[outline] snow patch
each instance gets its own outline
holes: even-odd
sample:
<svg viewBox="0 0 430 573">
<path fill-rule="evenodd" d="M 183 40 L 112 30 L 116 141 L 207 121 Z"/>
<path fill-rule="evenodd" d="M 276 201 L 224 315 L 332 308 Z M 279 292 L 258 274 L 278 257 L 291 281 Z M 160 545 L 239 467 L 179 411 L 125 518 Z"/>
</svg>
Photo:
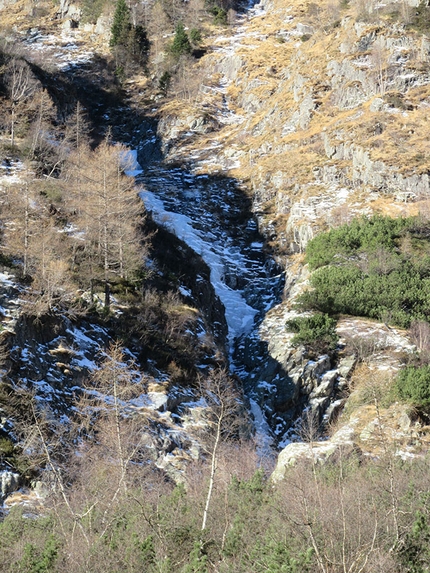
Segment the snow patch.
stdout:
<svg viewBox="0 0 430 573">
<path fill-rule="evenodd" d="M 249 332 L 253 325 L 257 310 L 248 305 L 240 292 L 229 287 L 223 282 L 225 267 L 221 256 L 216 250 L 219 245 L 207 241 L 207 235 L 193 227 L 191 219 L 185 215 L 167 211 L 162 200 L 158 199 L 151 191 L 142 191 L 140 195 L 147 210 L 152 211 L 153 218 L 159 224 L 163 225 L 193 249 L 196 253 L 200 255 L 211 270 L 211 282 L 217 295 L 224 306 L 226 319 L 228 327 L 228 336 L 230 345 L 236 337 Z M 230 257 L 228 251 L 224 249 L 223 256 Z"/>
</svg>

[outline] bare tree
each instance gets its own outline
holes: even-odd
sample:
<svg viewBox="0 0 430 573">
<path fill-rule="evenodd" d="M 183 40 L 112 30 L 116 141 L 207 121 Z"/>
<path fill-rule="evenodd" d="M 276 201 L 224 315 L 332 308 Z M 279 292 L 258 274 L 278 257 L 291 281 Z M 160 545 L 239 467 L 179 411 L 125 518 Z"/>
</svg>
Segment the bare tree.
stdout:
<svg viewBox="0 0 430 573">
<path fill-rule="evenodd" d="M 388 536 L 386 527 L 389 520 L 381 506 L 380 500 L 379 483 L 371 481 L 365 471 L 359 471 L 356 460 L 340 450 L 336 463 L 325 467 L 318 465 L 315 472 L 308 462 L 300 463 L 288 472 L 281 494 L 279 509 L 294 531 L 294 535 L 312 548 L 317 570 L 323 573 L 369 573 L 377 570 L 374 565 L 385 551 Z M 387 565 L 387 571 L 393 571 Z"/>
<path fill-rule="evenodd" d="M 52 132 L 52 122 L 54 118 L 54 106 L 46 90 L 42 89 L 34 93 L 33 107 L 35 108 L 35 117 L 31 131 L 31 144 L 30 146 L 31 158 L 36 158 L 36 152 L 39 151 L 39 155 L 43 155 L 46 154 L 46 147 L 52 147 L 46 142 L 48 132 Z"/>
<path fill-rule="evenodd" d="M 139 198 L 134 179 L 123 174 L 129 166 L 127 147 L 120 145 L 111 145 L 106 139 L 93 153 L 87 147 L 85 155 L 81 147 L 72 155 L 67 172 L 67 185 L 70 195 L 70 206 L 76 211 L 76 223 L 82 232 L 78 239 L 81 250 L 80 266 L 82 271 L 86 266 L 91 285 L 96 280 L 102 281 L 105 287 L 105 303 L 108 308 L 110 301 L 110 281 L 117 277 L 128 281 L 135 272 L 143 266 L 147 253 L 145 238 L 140 233 L 140 226 L 143 221 L 143 203 Z"/>
<path fill-rule="evenodd" d="M 10 102 L 11 121 L 10 119 L 11 145 L 13 146 L 15 142 L 15 131 L 19 106 L 30 98 L 36 88 L 36 81 L 28 64 L 23 60 L 13 57 L 8 64 L 5 75 L 5 80 Z"/>
<path fill-rule="evenodd" d="M 425 321 L 412 321 L 410 328 L 410 334 L 411 340 L 417 347 L 420 353 L 420 356 L 423 361 L 428 361 L 430 357 L 430 324 Z"/>
<path fill-rule="evenodd" d="M 133 470 L 145 459 L 145 439 L 146 419 L 143 413 L 134 406 L 133 400 L 145 393 L 147 380 L 131 361 L 127 359 L 121 346 L 117 343 L 112 343 L 108 349 L 103 353 L 104 357 L 99 369 L 93 372 L 86 386 L 86 390 L 77 407 L 81 414 L 79 421 L 80 430 L 84 440 L 82 444 L 82 465 L 79 472 L 80 479 L 88 480 L 94 483 L 98 481 L 97 489 L 94 493 L 93 508 L 98 508 L 97 540 L 101 540 L 108 532 L 112 524 L 112 512 L 126 494 L 134 476 Z"/>
<path fill-rule="evenodd" d="M 208 409 L 208 421 L 209 429 L 206 439 L 206 450 L 209 456 L 210 467 L 209 480 L 206 496 L 201 526 L 202 533 L 207 527 L 209 512 L 216 476 L 218 464 L 218 457 L 222 443 L 238 434 L 240 427 L 239 418 L 240 402 L 238 392 L 229 374 L 224 370 L 212 371 L 208 378 L 201 382 L 201 392 Z"/>
<path fill-rule="evenodd" d="M 14 185 L 9 187 L 2 206 L 3 232 L 3 252 L 14 260 L 20 271 L 22 277 L 31 283 L 24 297 L 32 314 L 39 315 L 52 308 L 53 303 L 62 299 L 70 293 L 72 285 L 69 269 L 69 252 L 65 234 L 60 232 L 54 215 L 50 213 L 48 205 L 41 193 L 39 182 L 33 178 L 31 173 L 27 173 L 22 185 Z"/>
<path fill-rule="evenodd" d="M 26 277 L 33 273 L 35 269 L 35 253 L 33 248 L 34 244 L 33 239 L 38 231 L 38 222 L 40 213 L 37 203 L 37 195 L 34 188 L 33 180 L 30 173 L 28 173 L 22 185 L 18 186 L 14 185 L 9 187 L 6 201 L 3 205 L 5 250 L 7 254 L 21 259 L 22 276 Z"/>
<path fill-rule="evenodd" d="M 388 76 L 388 53 L 385 44 L 384 37 L 378 37 L 373 44 L 371 54 L 371 60 L 375 70 L 375 76 L 378 93 L 382 96 L 385 94 L 387 88 Z"/>
</svg>

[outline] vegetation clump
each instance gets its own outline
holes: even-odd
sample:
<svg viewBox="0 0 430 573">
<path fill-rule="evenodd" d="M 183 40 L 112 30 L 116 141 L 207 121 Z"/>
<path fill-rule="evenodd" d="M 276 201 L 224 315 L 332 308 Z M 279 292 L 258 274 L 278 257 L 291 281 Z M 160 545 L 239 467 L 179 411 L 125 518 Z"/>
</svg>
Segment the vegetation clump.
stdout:
<svg viewBox="0 0 430 573">
<path fill-rule="evenodd" d="M 414 10 L 414 15 L 410 23 L 410 27 L 411 27 L 424 34 L 428 34 L 430 30 L 430 6 L 426 0 L 422 0 L 419 4 Z"/>
<path fill-rule="evenodd" d="M 182 55 L 191 53 L 192 49 L 189 37 L 182 23 L 178 23 L 176 27 L 174 40 L 171 46 L 170 50 L 174 57 L 178 57 Z"/>
<path fill-rule="evenodd" d="M 299 317 L 292 319 L 287 322 L 287 329 L 296 333 L 292 340 L 292 345 L 303 345 L 314 354 L 332 353 L 335 350 L 338 342 L 338 336 L 336 332 L 336 320 L 325 314 L 318 314 L 308 317 Z"/>
<path fill-rule="evenodd" d="M 131 13 L 129 8 L 124 0 L 118 0 L 111 29 L 110 47 L 113 49 L 117 62 L 117 69 L 123 73 L 134 66 L 131 64 L 137 64 L 145 66 L 150 46 L 149 40 L 145 28 L 141 25 L 134 25 L 130 23 Z"/>
<path fill-rule="evenodd" d="M 223 8 L 219 6 L 216 5 L 211 8 L 211 12 L 213 16 L 214 20 L 214 24 L 218 25 L 222 25 L 224 26 L 228 24 L 228 15 L 227 11 Z"/>
<path fill-rule="evenodd" d="M 408 366 L 404 368 L 398 373 L 395 384 L 396 393 L 402 401 L 410 402 L 415 407 L 425 410 L 429 410 L 430 406 L 430 365 L 425 365 L 420 367 Z"/>
<path fill-rule="evenodd" d="M 82 11 L 83 21 L 90 23 L 95 24 L 102 13 L 104 7 L 106 3 L 106 0 L 83 0 L 82 7 Z"/>
<path fill-rule="evenodd" d="M 314 310 L 331 315 L 346 314 L 373 318 L 406 328 L 410 326 L 412 320 L 428 320 L 430 315 L 430 242 L 428 238 L 428 222 L 418 217 L 395 219 L 378 215 L 359 218 L 348 224 L 319 235 L 309 243 L 305 257 L 311 269 L 315 270 L 310 281 L 311 288 L 300 297 L 299 304 L 303 309 Z"/>
</svg>

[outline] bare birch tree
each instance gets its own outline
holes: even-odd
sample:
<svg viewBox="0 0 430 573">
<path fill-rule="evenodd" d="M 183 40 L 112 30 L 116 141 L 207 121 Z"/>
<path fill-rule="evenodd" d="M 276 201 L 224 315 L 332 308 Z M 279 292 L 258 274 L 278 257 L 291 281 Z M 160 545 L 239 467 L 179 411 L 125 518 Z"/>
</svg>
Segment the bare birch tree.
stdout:
<svg viewBox="0 0 430 573">
<path fill-rule="evenodd" d="M 21 259 L 21 272 L 23 277 L 27 277 L 34 273 L 35 267 L 35 253 L 33 247 L 34 243 L 33 240 L 38 231 L 38 226 L 39 212 L 37 208 L 37 199 L 32 179 L 29 173 L 21 186 L 13 185 L 8 188 L 7 199 L 3 206 L 4 228 L 5 254 L 17 259 Z"/>
<path fill-rule="evenodd" d="M 145 415 L 134 405 L 133 400 L 145 393 L 147 380 L 145 376 L 139 371 L 133 362 L 127 359 L 121 346 L 117 343 L 112 343 L 107 350 L 103 352 L 104 357 L 99 369 L 94 371 L 86 384 L 86 390 L 78 405 L 81 416 L 79 420 L 80 431 L 84 439 L 82 447 L 82 465 L 79 469 L 79 478 L 98 485 L 93 492 L 93 509 L 97 508 L 97 515 L 92 516 L 97 522 L 96 541 L 105 537 L 111 526 L 115 509 L 127 493 L 130 485 L 133 483 L 135 467 L 142 476 L 141 462 L 146 459 L 145 441 L 146 421 Z M 84 482 L 83 489 L 88 489 Z"/>
<path fill-rule="evenodd" d="M 206 441 L 206 450 L 208 454 L 210 466 L 209 479 L 202 519 L 201 528 L 202 533 L 207 527 L 210 506 L 215 484 L 218 464 L 218 459 L 220 448 L 223 442 L 231 438 L 238 433 L 240 428 L 239 417 L 240 403 L 238 391 L 235 387 L 231 378 L 225 370 L 211 371 L 211 373 L 201 386 L 201 391 L 208 408 L 208 413 L 209 435 Z"/>
<path fill-rule="evenodd" d="M 378 37 L 374 42 L 371 53 L 371 59 L 375 72 L 375 82 L 377 90 L 380 96 L 384 95 L 386 91 L 388 82 L 388 53 L 385 45 L 385 41 L 384 37 Z"/>
<path fill-rule="evenodd" d="M 23 60 L 16 58 L 12 58 L 8 64 L 5 75 L 5 80 L 10 102 L 10 122 L 11 144 L 13 147 L 15 143 L 15 136 L 19 107 L 29 99 L 36 89 L 36 81 L 28 64 Z"/>
</svg>

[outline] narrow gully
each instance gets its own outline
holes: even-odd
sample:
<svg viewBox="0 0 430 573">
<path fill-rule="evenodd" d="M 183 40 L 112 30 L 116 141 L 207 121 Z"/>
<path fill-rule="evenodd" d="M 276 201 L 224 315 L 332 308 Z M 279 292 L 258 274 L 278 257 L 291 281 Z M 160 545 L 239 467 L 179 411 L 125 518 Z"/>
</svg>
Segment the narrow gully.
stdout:
<svg viewBox="0 0 430 573">
<path fill-rule="evenodd" d="M 142 170 L 136 160 L 136 152 L 132 152 L 135 164 L 128 174 L 133 175 L 142 187 L 141 196 L 146 208 L 156 223 L 163 226 L 185 243 L 204 260 L 210 269 L 210 281 L 223 306 L 228 327 L 228 341 L 230 368 L 241 380 L 248 397 L 256 428 L 257 444 L 261 451 L 272 444 L 270 425 L 263 412 L 264 405 L 253 390 L 252 380 L 259 380 L 256 370 L 265 367 L 269 359 L 266 345 L 259 343 L 259 326 L 268 310 L 280 301 L 284 283 L 284 276 L 266 249 L 250 209 L 251 203 L 235 180 L 223 176 L 197 175 L 181 167 L 153 164 Z M 244 347 L 252 354 L 250 358 Z"/>
</svg>

